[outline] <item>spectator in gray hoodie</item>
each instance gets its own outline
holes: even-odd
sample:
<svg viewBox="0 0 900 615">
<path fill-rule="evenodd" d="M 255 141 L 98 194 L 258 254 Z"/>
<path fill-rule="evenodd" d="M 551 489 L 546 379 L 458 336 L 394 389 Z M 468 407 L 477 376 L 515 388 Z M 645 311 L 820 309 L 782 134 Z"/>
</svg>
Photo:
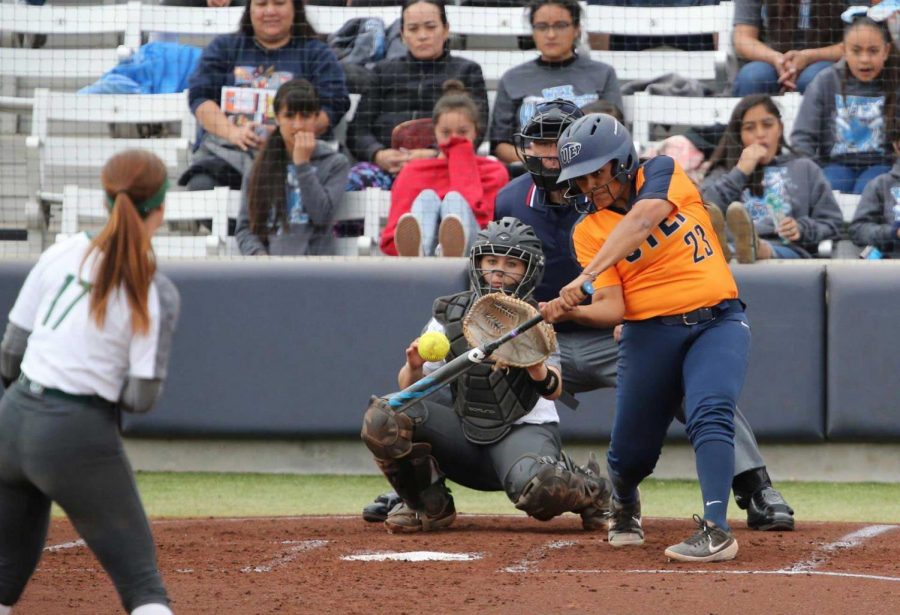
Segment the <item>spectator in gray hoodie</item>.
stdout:
<svg viewBox="0 0 900 615">
<path fill-rule="evenodd" d="M 735 108 L 720 142 L 710 159 L 710 172 L 700 189 L 704 200 L 715 204 L 725 213 L 739 262 L 753 262 L 758 259 L 808 257 L 816 252 L 819 241 L 838 238 L 843 216 L 821 169 L 809 159 L 794 157 L 784 141 L 780 111 L 768 95 L 756 94 L 743 98 Z"/>
<path fill-rule="evenodd" d="M 235 235 L 241 253 L 247 255 L 325 255 L 333 253 L 333 213 L 343 197 L 350 166 L 348 159 L 315 138 L 315 123 L 321 107 L 312 84 L 302 79 L 293 79 L 280 87 L 274 99 L 273 107 L 276 113 L 277 128 L 266 141 L 264 148 L 256 158 L 251 171 L 244 179 L 241 205 Z"/>
<path fill-rule="evenodd" d="M 592 60 L 586 55 L 579 55 L 575 48 L 580 36 L 581 7 L 576 0 L 532 0 L 529 6 L 529 16 L 535 44 L 541 55 L 536 59 L 510 69 L 502 77 L 499 84 L 491 122 L 490 137 L 492 153 L 503 162 L 509 164 L 519 162 L 513 140 L 514 136 L 531 117 L 538 103 L 558 99 L 568 100 L 581 107 L 602 98 L 622 110 L 622 100 L 619 83 L 613 68 L 606 64 Z"/>
<path fill-rule="evenodd" d="M 889 135 L 894 124 L 900 75 L 900 65 L 886 26 L 864 15 L 849 15 L 850 22 L 844 30 L 844 60 L 818 74 L 806 90 L 791 136 L 791 144 L 797 152 L 812 158 L 821 166 L 833 189 L 847 193 L 859 194 L 870 180 L 890 169 Z"/>
<path fill-rule="evenodd" d="M 864 190 L 849 229 L 851 239 L 858 247 L 873 246 L 879 249 L 883 255 L 892 258 L 900 258 L 900 139 L 894 141 L 894 151 L 899 155 L 890 172 L 880 175 L 869 183 Z"/>
</svg>

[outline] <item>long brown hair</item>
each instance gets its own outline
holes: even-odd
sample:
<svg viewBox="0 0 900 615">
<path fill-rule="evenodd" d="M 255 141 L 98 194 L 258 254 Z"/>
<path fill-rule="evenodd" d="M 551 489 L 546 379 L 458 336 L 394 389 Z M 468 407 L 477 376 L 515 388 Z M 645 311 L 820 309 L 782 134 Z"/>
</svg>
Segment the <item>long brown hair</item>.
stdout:
<svg viewBox="0 0 900 615">
<path fill-rule="evenodd" d="M 280 128 L 276 128 L 266 141 L 264 146 L 257 156 L 251 171 L 247 190 L 248 212 L 251 232 L 259 237 L 267 246 L 269 234 L 275 232 L 279 224 L 287 226 L 286 190 L 287 166 L 292 160 L 292 152 L 287 151 L 286 143 L 281 133 Z M 273 108 L 277 115 L 286 112 L 291 115 L 299 113 L 304 116 L 315 115 L 320 111 L 321 107 L 313 85 L 305 79 L 293 79 L 280 86 L 273 101 Z"/>
<path fill-rule="evenodd" d="M 95 251 L 99 252 L 90 298 L 90 313 L 99 327 L 104 325 L 109 296 L 122 287 L 131 309 L 132 330 L 136 333 L 148 333 L 150 324 L 148 301 L 149 288 L 156 270 L 156 265 L 149 234 L 142 220 L 151 212 L 143 206 L 164 190 L 167 179 L 166 167 L 156 155 L 146 150 L 133 149 L 120 152 L 108 160 L 101 173 L 102 184 L 111 208 L 108 222 L 92 241 L 85 260 Z"/>
<path fill-rule="evenodd" d="M 752 94 L 741 99 L 735 107 L 720 141 L 710 157 L 709 162 L 709 172 L 720 166 L 727 172 L 736 166 L 745 147 L 741 137 L 743 120 L 746 113 L 757 106 L 762 106 L 779 121 L 782 131 L 777 156 L 785 151 L 793 153 L 792 149 L 786 144 L 784 134 L 784 127 L 780 110 L 768 94 Z M 752 194 L 761 197 L 763 190 L 764 165 L 757 165 L 749 179 L 748 186 Z"/>
</svg>

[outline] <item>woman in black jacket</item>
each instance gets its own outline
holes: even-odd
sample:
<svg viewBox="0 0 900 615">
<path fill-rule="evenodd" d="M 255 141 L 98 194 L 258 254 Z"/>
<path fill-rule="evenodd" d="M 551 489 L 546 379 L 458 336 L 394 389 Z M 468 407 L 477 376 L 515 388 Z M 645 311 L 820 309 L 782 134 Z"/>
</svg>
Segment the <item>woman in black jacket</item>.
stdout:
<svg viewBox="0 0 900 615">
<path fill-rule="evenodd" d="M 488 102 L 482 69 L 477 63 L 450 55 L 447 46 L 449 27 L 443 0 L 406 0 L 401 16 L 401 35 L 408 49 L 407 55 L 402 58 L 382 61 L 375 66 L 373 84 L 362 96 L 348 135 L 348 144 L 352 153 L 361 162 L 373 162 L 381 172 L 394 176 L 409 160 L 436 156 L 437 151 L 432 149 L 412 150 L 391 149 L 391 133 L 395 126 L 407 120 L 431 117 L 434 106 L 442 94 L 442 86 L 449 79 L 461 81 L 479 107 L 481 118 L 479 125 L 488 126 Z M 482 133 L 476 145 L 483 139 Z"/>
</svg>

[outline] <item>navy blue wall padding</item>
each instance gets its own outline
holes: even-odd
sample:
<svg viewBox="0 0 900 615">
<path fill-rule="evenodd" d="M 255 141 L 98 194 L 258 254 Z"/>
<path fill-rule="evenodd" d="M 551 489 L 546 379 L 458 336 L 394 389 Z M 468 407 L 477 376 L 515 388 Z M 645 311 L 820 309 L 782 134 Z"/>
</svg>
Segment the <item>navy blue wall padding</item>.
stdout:
<svg viewBox="0 0 900 615">
<path fill-rule="evenodd" d="M 433 298 L 465 288 L 465 263 L 460 259 L 396 260 L 387 265 L 381 260 L 307 260 L 166 264 L 161 268 L 179 288 L 182 298 L 182 318 L 178 328 L 166 390 L 156 410 L 144 416 L 124 416 L 125 434 L 147 436 L 214 436 L 279 437 L 358 436 L 369 395 L 396 391 L 396 373 L 405 360 L 405 346 L 418 335 L 430 316 Z"/>
<path fill-rule="evenodd" d="M 897 441 L 900 437 L 900 267 L 895 261 L 874 263 L 849 263 L 829 266 L 828 374 L 828 399 L 827 430 L 828 438 L 838 440 L 874 440 Z"/>
<path fill-rule="evenodd" d="M 824 439 L 825 385 L 825 346 L 824 265 L 820 262 L 784 264 L 758 264 L 751 266 L 732 266 L 741 296 L 745 302 L 752 329 L 751 360 L 744 389 L 739 404 L 758 437 L 769 440 L 818 441 Z M 576 413 L 560 407 L 562 435 L 568 439 L 608 439 L 611 432 L 615 399 L 614 391 L 601 390 L 577 396 L 581 403 Z M 669 431 L 669 438 L 686 441 L 684 427 L 675 420 Z"/>
</svg>

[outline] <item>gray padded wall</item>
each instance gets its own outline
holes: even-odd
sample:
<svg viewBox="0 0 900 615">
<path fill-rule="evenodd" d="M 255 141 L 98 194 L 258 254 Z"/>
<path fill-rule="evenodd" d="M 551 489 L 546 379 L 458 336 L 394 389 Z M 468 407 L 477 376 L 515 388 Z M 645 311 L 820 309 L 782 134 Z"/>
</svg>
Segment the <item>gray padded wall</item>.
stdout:
<svg viewBox="0 0 900 615">
<path fill-rule="evenodd" d="M 464 259 L 391 260 L 389 267 L 382 259 L 293 259 L 285 261 L 245 261 L 166 263 L 161 268 L 179 288 L 182 298 L 182 311 L 165 392 L 156 410 L 144 416 L 123 416 L 125 434 L 147 436 L 275 436 L 279 437 L 352 436 L 358 434 L 369 395 L 396 391 L 396 374 L 405 359 L 404 350 L 429 319 L 433 298 L 466 287 Z"/>
<path fill-rule="evenodd" d="M 900 436 L 900 323 L 900 263 L 893 261 L 872 262 L 853 262 L 829 266 L 828 376 L 828 398 L 827 431 L 828 439 L 859 440 L 897 440 Z"/>
<path fill-rule="evenodd" d="M 825 315 L 824 298 L 824 266 L 821 262 L 734 265 L 732 266 L 752 327 L 751 360 L 740 405 L 758 437 L 773 440 L 819 441 L 824 438 Z M 560 407 L 562 435 L 567 438 L 607 439 L 611 432 L 615 399 L 614 390 L 601 390 L 578 396 L 581 403 L 577 412 Z M 674 421 L 668 436 L 677 439 L 686 439 L 683 426 Z"/>
</svg>

